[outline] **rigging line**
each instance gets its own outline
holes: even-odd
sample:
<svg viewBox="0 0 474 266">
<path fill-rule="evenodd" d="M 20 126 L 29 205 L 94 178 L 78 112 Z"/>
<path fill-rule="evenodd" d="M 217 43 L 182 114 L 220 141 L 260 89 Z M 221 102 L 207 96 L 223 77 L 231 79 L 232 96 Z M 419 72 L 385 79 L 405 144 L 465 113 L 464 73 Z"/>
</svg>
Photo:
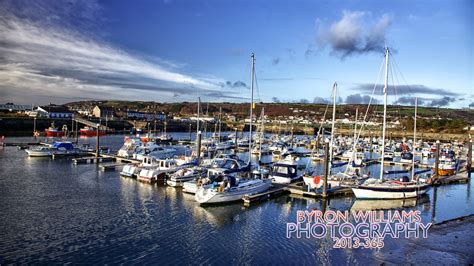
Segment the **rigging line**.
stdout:
<svg viewBox="0 0 474 266">
<path fill-rule="evenodd" d="M 330 103 L 330 102 L 328 99 L 326 106 L 323 116 L 323 118 L 320 124 L 318 131 L 316 140 L 318 140 L 320 136 L 322 127 L 325 121 L 326 116 Z M 318 148 L 318 141 L 316 141 L 316 143 L 313 148 L 310 155 L 310 159 L 307 162 L 304 173 L 306 173 L 307 170 L 310 162 L 315 150 Z M 323 135 L 324 137 L 324 134 Z"/>
<path fill-rule="evenodd" d="M 370 97 L 368 105 L 366 111 L 364 115 L 363 121 L 359 129 L 359 131 L 356 135 L 356 139 L 353 141 L 357 141 L 357 143 L 359 139 L 367 119 L 369 109 L 373 99 L 379 79 L 380 78 L 383 67 L 385 61 L 385 57 L 384 57 L 380 65 L 379 71 L 377 75 L 376 81 L 374 84 L 374 85 L 371 97 Z M 345 172 L 346 174 L 349 169 L 349 165 L 352 163 L 351 159 L 349 159 L 349 163 L 345 170 Z"/>
<path fill-rule="evenodd" d="M 392 64 L 390 62 L 390 68 L 389 70 L 393 86 L 395 94 L 395 104 L 398 117 L 399 120 L 400 118 L 400 105 L 398 101 L 398 97 L 397 86 L 395 82 L 394 75 L 394 68 Z"/>
<path fill-rule="evenodd" d="M 393 62 L 391 62 L 392 70 L 393 68 L 393 73 L 395 77 L 396 81 L 396 85 L 397 83 L 399 87 L 401 86 L 400 83 L 398 76 L 398 72 Z M 401 120 L 401 103 L 397 100 L 398 115 L 398 119 Z M 395 85 L 395 80 L 394 83 Z M 403 91 L 402 94 L 403 96 Z M 393 60 L 393 57 L 392 58 Z"/>
<path fill-rule="evenodd" d="M 262 101 L 260 96 L 258 82 L 257 75 L 258 74 L 254 73 L 255 87 L 256 85 L 257 96 L 258 102 L 261 102 Z"/>
<path fill-rule="evenodd" d="M 415 94 L 414 93 L 410 85 L 409 85 L 404 77 L 403 73 L 401 72 L 397 62 L 396 61 L 394 57 L 391 61 L 392 61 L 398 73 L 399 71 L 400 75 L 405 83 L 408 89 L 411 94 Z"/>
</svg>

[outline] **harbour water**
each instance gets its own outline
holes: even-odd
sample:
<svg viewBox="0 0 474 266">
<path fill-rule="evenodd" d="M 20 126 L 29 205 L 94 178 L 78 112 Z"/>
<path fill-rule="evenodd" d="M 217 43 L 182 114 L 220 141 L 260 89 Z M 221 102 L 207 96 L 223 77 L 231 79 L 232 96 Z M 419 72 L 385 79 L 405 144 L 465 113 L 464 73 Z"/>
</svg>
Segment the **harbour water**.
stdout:
<svg viewBox="0 0 474 266">
<path fill-rule="evenodd" d="M 180 189 L 139 183 L 135 180 L 121 177 L 117 172 L 100 172 L 96 165 L 73 165 L 69 159 L 29 158 L 25 152 L 14 147 L 2 147 L 0 151 L 0 264 L 14 263 L 42 263 L 63 262 L 95 264 L 112 263 L 183 264 L 287 264 L 309 264 L 320 263 L 345 264 L 349 262 L 361 264 L 378 262 L 378 256 L 404 242 L 386 239 L 384 249 L 334 249 L 332 239 L 286 238 L 286 223 L 296 221 L 296 211 L 301 210 L 319 209 L 346 210 L 353 208 L 370 208 L 370 201 L 358 202 L 352 196 L 327 200 L 294 198 L 287 195 L 246 207 L 240 202 L 231 205 L 203 207 L 196 203 L 193 196 L 182 193 Z M 455 184 L 431 189 L 426 197 L 416 200 L 394 201 L 387 209 L 404 210 L 420 210 L 423 222 L 437 223 L 474 213 L 473 183 Z M 122 143 L 124 136 L 108 136 L 101 138 L 101 144 L 117 150 Z M 94 145 L 95 139 L 80 139 Z M 176 138 L 186 138 L 185 134 L 173 134 Z M 374 174 L 379 166 L 373 165 Z M 23 141 L 27 140 L 18 138 L 14 140 Z"/>
</svg>

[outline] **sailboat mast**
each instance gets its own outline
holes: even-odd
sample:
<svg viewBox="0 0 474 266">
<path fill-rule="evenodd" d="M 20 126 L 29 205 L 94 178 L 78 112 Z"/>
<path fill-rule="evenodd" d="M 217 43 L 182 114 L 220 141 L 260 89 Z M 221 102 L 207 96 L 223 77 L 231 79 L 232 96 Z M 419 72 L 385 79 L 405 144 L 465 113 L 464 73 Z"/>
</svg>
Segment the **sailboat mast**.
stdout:
<svg viewBox="0 0 474 266">
<path fill-rule="evenodd" d="M 329 150 L 329 163 L 330 167 L 328 172 L 330 175 L 331 171 L 332 163 L 333 152 L 334 140 L 335 124 L 336 106 L 336 100 L 337 86 L 337 82 L 334 82 L 333 89 L 333 107 L 332 120 L 331 139 Z"/>
<path fill-rule="evenodd" d="M 259 143 L 259 162 L 261 161 L 262 151 L 262 146 L 264 139 L 264 111 L 264 107 L 262 107 L 261 120 L 261 124 L 262 128 L 261 131 L 261 135 Z"/>
<path fill-rule="evenodd" d="M 381 162 L 381 166 L 380 179 L 383 180 L 384 166 L 385 146 L 386 123 L 387 103 L 388 82 L 388 76 L 389 72 L 388 68 L 389 64 L 389 50 L 387 46 L 386 51 L 386 70 L 385 75 L 384 96 L 384 111 L 383 118 L 382 139 L 382 147 Z"/>
<path fill-rule="evenodd" d="M 198 103 L 197 118 L 197 125 L 196 132 L 197 134 L 200 130 L 200 97 L 198 97 Z"/>
<path fill-rule="evenodd" d="M 356 146 L 357 128 L 358 111 L 358 108 L 356 108 L 356 111 L 354 125 L 354 131 L 353 144 L 353 148 L 352 155 L 354 161 L 355 159 L 356 150 Z"/>
<path fill-rule="evenodd" d="M 253 101 L 254 85 L 254 81 L 255 61 L 255 57 L 253 52 L 251 56 L 252 61 L 251 80 L 251 94 L 250 113 L 250 119 L 249 138 L 249 164 L 251 160 L 252 140 L 252 129 L 253 105 Z"/>
<path fill-rule="evenodd" d="M 417 117 L 417 97 L 415 97 L 415 107 L 414 124 L 414 131 L 412 151 L 413 155 L 412 162 L 412 181 L 415 175 L 415 158 L 416 140 L 416 131 L 417 125 L 416 127 Z"/>
<path fill-rule="evenodd" d="M 219 143 L 221 140 L 221 117 L 222 107 L 220 107 L 219 110 L 219 131 L 218 135 L 219 139 Z"/>
</svg>

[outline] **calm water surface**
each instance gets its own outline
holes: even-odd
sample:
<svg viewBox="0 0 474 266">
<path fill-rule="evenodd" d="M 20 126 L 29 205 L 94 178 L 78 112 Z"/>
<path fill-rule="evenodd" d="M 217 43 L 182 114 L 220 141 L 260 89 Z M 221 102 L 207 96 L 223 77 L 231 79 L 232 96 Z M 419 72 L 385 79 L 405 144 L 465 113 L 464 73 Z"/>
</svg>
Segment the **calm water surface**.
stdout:
<svg viewBox="0 0 474 266">
<path fill-rule="evenodd" d="M 118 263 L 122 262 L 164 264 L 221 264 L 225 263 L 240 264 L 273 264 L 356 263 L 376 263 L 375 256 L 398 244 L 396 240 L 386 239 L 386 246 L 381 250 L 368 250 L 332 249 L 333 242 L 329 239 L 286 239 L 286 222 L 296 222 L 296 211 L 315 208 L 321 208 L 345 210 L 370 208 L 371 202 L 356 201 L 350 197 L 334 199 L 324 202 L 320 200 L 295 198 L 284 196 L 246 208 L 240 203 L 224 206 L 202 207 L 195 203 L 192 195 L 183 194 L 180 189 L 142 184 L 133 179 L 121 178 L 117 172 L 99 172 L 96 165 L 84 165 L 74 166 L 69 159 L 54 160 L 39 158 L 28 158 L 25 152 L 13 147 L 0 148 L 0 265 L 11 262 L 24 263 L 82 262 L 87 263 Z M 423 220 L 439 222 L 474 213 L 474 202 L 470 191 L 474 189 L 472 183 L 433 188 L 423 199 L 389 202 L 386 208 L 421 210 Z M 123 140 L 123 136 L 110 136 L 101 139 L 103 144 L 118 150 Z M 94 144 L 93 138 L 80 141 Z M 189 135 L 185 133 L 175 135 L 184 138 Z M 19 138 L 14 140 L 27 141 Z"/>
</svg>

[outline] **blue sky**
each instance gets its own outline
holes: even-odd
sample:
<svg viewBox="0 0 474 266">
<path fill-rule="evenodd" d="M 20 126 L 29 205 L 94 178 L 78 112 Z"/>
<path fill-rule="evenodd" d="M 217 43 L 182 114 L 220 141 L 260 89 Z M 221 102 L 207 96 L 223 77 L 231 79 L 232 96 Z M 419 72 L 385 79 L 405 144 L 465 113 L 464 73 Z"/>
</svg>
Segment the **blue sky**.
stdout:
<svg viewBox="0 0 474 266">
<path fill-rule="evenodd" d="M 374 82 L 382 80 L 378 74 L 383 58 L 383 47 L 386 42 L 392 51 L 390 103 L 411 104 L 416 95 L 424 105 L 446 107 L 474 107 L 473 32 L 474 1 L 442 1 L 183 1 L 77 1 L 1 1 L 0 9 L 0 99 L 21 103 L 63 103 L 77 100 L 100 99 L 152 100 L 162 102 L 195 101 L 199 95 L 203 101 L 248 101 L 250 90 L 250 53 L 255 52 L 258 88 L 255 97 L 264 102 L 324 102 L 330 98 L 333 83 L 337 80 L 339 102 L 344 103 L 365 103 L 370 99 Z M 374 97 L 380 101 L 380 85 Z"/>
</svg>

